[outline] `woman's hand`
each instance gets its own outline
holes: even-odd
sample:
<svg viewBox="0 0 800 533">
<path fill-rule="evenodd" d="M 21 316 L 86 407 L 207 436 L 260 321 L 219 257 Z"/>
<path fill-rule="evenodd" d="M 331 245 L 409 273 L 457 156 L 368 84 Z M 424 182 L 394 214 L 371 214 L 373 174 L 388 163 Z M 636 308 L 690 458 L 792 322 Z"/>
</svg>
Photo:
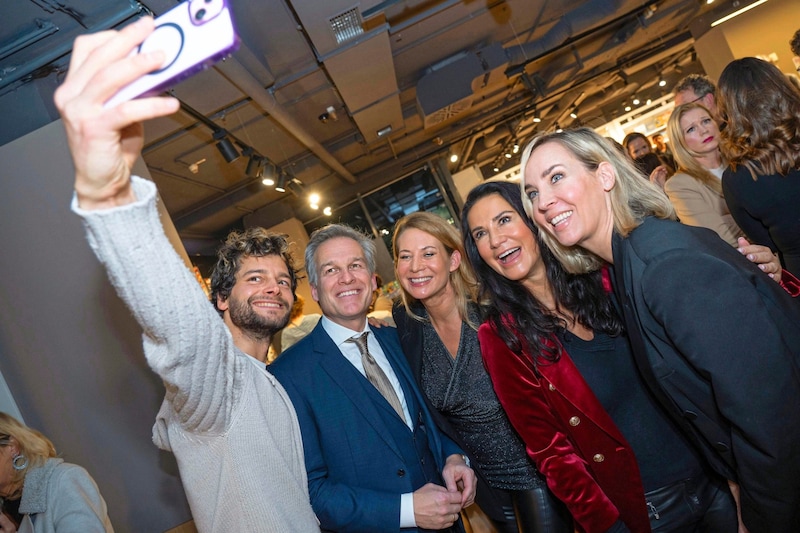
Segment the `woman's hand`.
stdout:
<svg viewBox="0 0 800 533">
<path fill-rule="evenodd" d="M 738 246 L 737 250 L 744 255 L 749 260 L 754 263 L 773 280 L 779 283 L 781 279 L 782 269 L 778 256 L 771 251 L 768 247 L 762 245 L 750 244 L 747 239 L 740 237 L 738 240 Z"/>
<path fill-rule="evenodd" d="M 649 181 L 654 184 L 658 186 L 662 190 L 664 189 L 664 185 L 667 180 L 669 176 L 669 171 L 666 165 L 660 165 L 651 172 L 649 177 Z"/>
</svg>

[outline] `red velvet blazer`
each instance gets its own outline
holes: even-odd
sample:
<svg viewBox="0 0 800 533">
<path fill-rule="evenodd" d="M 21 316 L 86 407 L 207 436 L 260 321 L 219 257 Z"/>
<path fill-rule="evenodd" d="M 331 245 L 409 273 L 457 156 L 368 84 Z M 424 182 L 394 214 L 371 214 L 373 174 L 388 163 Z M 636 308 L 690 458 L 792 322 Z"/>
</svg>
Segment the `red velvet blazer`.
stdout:
<svg viewBox="0 0 800 533">
<path fill-rule="evenodd" d="M 528 453 L 544 476 L 552 493 L 566 504 L 580 529 L 586 533 L 605 533 L 620 517 L 633 533 L 651 532 L 641 478 L 633 451 L 580 374 L 568 354 L 562 348 L 559 362 L 539 366 L 539 378 L 529 357 L 519 357 L 512 352 L 489 324 L 485 322 L 478 331 L 483 359 L 499 399 L 511 422 L 526 444 Z"/>
</svg>

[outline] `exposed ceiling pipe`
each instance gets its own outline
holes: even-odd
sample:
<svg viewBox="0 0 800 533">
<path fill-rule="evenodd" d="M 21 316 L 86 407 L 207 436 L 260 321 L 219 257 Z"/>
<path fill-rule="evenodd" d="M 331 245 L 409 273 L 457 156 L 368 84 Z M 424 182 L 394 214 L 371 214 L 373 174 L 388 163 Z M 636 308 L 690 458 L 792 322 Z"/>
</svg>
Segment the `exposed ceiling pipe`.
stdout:
<svg viewBox="0 0 800 533">
<path fill-rule="evenodd" d="M 248 96 L 284 128 L 313 153 L 327 166 L 334 172 L 349 183 L 357 183 L 356 177 L 349 171 L 309 133 L 286 111 L 276 103 L 273 96 L 235 58 L 228 58 L 227 60 L 219 63 L 216 68 L 232 83 Z"/>
<path fill-rule="evenodd" d="M 590 0 L 566 14 L 539 39 L 532 42 L 519 45 L 510 46 L 506 48 L 506 53 L 512 66 L 523 64 L 531 60 L 549 53 L 556 49 L 577 35 L 591 29 L 608 17 L 612 16 L 623 6 L 624 0 Z"/>
</svg>

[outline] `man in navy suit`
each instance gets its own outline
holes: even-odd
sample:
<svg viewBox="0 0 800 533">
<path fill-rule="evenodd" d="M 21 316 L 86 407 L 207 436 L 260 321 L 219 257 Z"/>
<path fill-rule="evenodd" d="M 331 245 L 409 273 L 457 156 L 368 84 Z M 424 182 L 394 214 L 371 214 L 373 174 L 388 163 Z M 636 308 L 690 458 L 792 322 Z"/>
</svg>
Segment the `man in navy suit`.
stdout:
<svg viewBox="0 0 800 533">
<path fill-rule="evenodd" d="M 437 530 L 459 527 L 459 512 L 474 501 L 475 477 L 460 449 L 437 429 L 412 377 L 394 328 L 370 328 L 366 318 L 375 282 L 375 246 L 370 238 L 347 226 L 333 224 L 313 232 L 304 256 L 313 298 L 319 303 L 324 316 L 313 332 L 279 357 L 269 368 L 286 389 L 296 409 L 302 433 L 311 503 L 324 531 L 372 533 Z M 373 385 L 375 362 L 380 369 L 383 386 Z M 366 332 L 366 343 L 360 346 L 354 341 Z"/>
</svg>

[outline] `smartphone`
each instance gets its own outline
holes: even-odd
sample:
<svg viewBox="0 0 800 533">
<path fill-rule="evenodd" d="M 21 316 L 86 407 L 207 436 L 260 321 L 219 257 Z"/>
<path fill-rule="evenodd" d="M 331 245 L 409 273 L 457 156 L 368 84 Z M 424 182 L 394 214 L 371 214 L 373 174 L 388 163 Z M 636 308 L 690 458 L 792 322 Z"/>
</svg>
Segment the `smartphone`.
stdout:
<svg viewBox="0 0 800 533">
<path fill-rule="evenodd" d="M 235 51 L 239 45 L 239 41 L 228 0 L 187 0 L 155 19 L 155 29 L 132 54 L 162 50 L 166 57 L 164 64 L 161 68 L 145 75 L 124 87 L 104 104 L 108 107 L 139 97 L 154 95 L 206 68 Z"/>
</svg>

